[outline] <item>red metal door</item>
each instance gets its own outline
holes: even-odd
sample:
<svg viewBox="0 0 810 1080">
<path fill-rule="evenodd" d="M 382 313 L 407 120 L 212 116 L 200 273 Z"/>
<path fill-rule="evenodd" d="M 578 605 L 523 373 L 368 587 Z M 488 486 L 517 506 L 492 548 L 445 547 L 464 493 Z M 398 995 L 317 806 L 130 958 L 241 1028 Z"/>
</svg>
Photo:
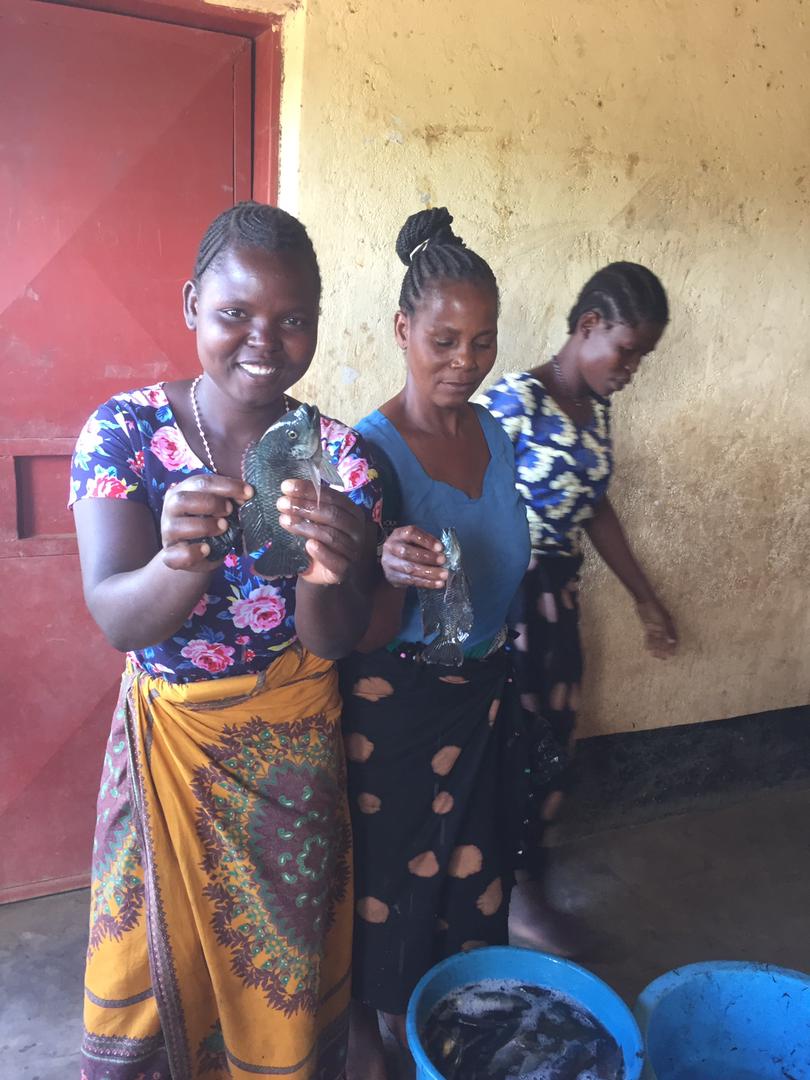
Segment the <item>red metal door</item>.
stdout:
<svg viewBox="0 0 810 1080">
<path fill-rule="evenodd" d="M 0 425 L 0 901 L 78 886 L 87 880 L 97 784 L 123 659 L 104 643 L 84 607 L 71 514 L 65 509 L 70 451 L 76 435 L 92 408 L 116 392 L 194 371 L 194 346 L 181 318 L 180 287 L 190 271 L 201 232 L 215 214 L 250 193 L 251 141 L 251 43 L 240 37 L 81 9 L 4 1 L 0 22 L 0 354 L 3 393 Z"/>
</svg>

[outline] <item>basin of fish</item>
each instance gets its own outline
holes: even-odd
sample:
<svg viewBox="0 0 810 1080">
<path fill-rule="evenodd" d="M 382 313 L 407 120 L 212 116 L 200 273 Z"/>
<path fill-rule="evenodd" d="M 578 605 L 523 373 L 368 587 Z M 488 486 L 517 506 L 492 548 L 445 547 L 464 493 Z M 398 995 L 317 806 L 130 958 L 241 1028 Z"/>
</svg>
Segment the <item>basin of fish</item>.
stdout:
<svg viewBox="0 0 810 1080">
<path fill-rule="evenodd" d="M 446 1080 L 624 1080 L 623 1055 L 616 1041 L 592 1014 L 570 997 L 557 991 L 509 979 L 488 979 L 456 988 L 441 999 L 430 1013 L 420 1033 L 421 1042 L 432 1063 Z"/>
</svg>

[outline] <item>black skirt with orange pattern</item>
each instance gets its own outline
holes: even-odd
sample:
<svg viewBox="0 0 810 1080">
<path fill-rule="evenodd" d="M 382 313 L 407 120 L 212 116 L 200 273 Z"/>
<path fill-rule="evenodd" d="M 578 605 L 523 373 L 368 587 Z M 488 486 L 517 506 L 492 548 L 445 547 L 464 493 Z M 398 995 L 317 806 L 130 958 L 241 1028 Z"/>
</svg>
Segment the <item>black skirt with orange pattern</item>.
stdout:
<svg viewBox="0 0 810 1080">
<path fill-rule="evenodd" d="M 401 653 L 383 649 L 351 656 L 340 664 L 349 794 L 354 840 L 355 894 L 353 997 L 385 1012 L 403 1013 L 415 984 L 435 962 L 456 952 L 506 942 L 508 902 L 528 798 L 527 716 L 521 708 L 513 673 L 513 652 L 508 645 L 484 660 L 467 660 L 460 669 L 425 664 L 413 650 Z"/>
</svg>

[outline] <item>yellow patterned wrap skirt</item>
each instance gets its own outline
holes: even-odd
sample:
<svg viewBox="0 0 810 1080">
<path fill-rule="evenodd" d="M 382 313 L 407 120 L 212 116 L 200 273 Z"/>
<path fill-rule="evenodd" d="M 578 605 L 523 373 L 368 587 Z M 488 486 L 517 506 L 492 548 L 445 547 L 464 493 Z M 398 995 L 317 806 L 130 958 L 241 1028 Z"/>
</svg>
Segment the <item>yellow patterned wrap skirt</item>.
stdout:
<svg viewBox="0 0 810 1080">
<path fill-rule="evenodd" d="M 338 1080 L 344 1073 L 350 976 L 352 907 L 350 838 L 340 726 L 340 702 L 334 666 L 293 645 L 263 673 L 175 685 L 127 668 L 105 757 L 95 837 L 90 932 L 86 974 L 82 1080 L 216 1080 L 265 1076 L 302 1080 Z"/>
</svg>

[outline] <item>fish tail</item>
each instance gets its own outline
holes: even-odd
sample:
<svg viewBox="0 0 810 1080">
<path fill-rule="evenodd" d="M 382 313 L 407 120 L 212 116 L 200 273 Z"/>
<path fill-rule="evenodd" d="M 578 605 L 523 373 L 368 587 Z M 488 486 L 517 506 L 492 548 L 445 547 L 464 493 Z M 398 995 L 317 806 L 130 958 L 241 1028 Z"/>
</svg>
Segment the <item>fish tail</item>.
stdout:
<svg viewBox="0 0 810 1080">
<path fill-rule="evenodd" d="M 427 646 L 422 654 L 423 662 L 452 667 L 461 667 L 464 661 L 463 649 L 458 642 L 440 636 Z"/>
</svg>

